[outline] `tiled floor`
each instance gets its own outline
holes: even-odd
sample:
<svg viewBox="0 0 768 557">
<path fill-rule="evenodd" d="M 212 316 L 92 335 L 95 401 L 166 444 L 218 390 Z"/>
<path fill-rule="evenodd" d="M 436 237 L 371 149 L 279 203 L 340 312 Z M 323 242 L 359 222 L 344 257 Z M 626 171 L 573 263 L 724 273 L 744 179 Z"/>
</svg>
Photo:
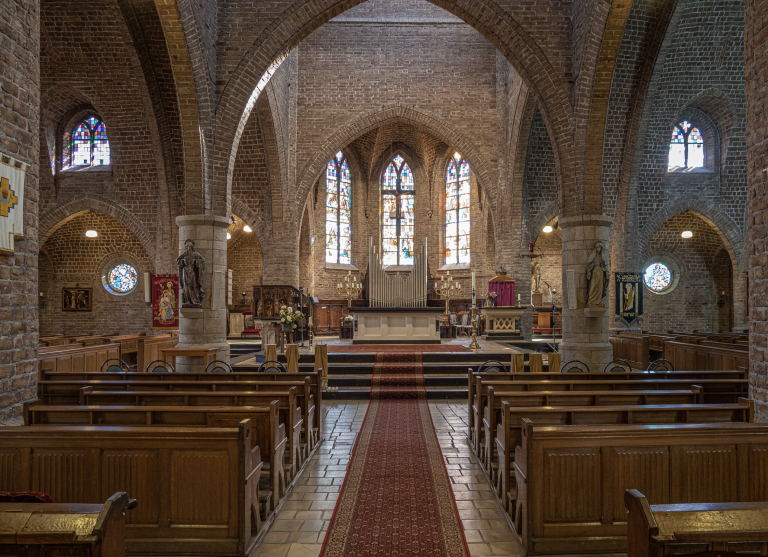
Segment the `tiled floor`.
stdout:
<svg viewBox="0 0 768 557">
<path fill-rule="evenodd" d="M 255 555 L 259 557 L 315 557 L 319 554 L 346 471 L 357 434 L 361 427 L 367 407 L 367 401 L 327 401 L 324 422 L 324 441 L 298 480 L 293 493 L 280 512 Z M 467 402 L 441 402 L 429 402 L 436 431 L 444 455 L 472 557 L 520 555 L 519 548 L 487 481 L 466 442 Z"/>
</svg>

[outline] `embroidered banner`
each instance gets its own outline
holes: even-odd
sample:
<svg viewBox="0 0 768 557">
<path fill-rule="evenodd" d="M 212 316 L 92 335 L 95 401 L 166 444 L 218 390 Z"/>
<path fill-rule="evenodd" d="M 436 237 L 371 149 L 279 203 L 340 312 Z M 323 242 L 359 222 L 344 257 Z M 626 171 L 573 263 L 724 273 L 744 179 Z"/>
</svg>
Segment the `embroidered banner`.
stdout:
<svg viewBox="0 0 768 557">
<path fill-rule="evenodd" d="M 177 275 L 153 275 L 151 279 L 153 330 L 178 330 L 179 326 L 179 314 L 178 310 L 179 304 L 179 281 Z"/>
<path fill-rule="evenodd" d="M 24 234 L 23 211 L 25 176 L 27 165 L 3 154 L 0 158 L 0 254 L 14 254 L 14 238 L 23 239 Z"/>
<path fill-rule="evenodd" d="M 616 302 L 615 306 L 616 320 L 622 322 L 627 326 L 631 326 L 635 321 L 639 325 L 642 319 L 643 313 L 643 300 L 642 273 L 614 273 L 615 277 L 616 293 Z"/>
</svg>

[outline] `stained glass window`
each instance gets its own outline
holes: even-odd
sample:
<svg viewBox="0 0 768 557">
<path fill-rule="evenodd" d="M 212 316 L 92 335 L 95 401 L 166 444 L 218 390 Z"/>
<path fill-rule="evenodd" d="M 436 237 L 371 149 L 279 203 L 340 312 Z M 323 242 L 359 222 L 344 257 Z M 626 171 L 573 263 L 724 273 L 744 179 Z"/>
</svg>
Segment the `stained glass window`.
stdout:
<svg viewBox="0 0 768 557">
<path fill-rule="evenodd" d="M 381 203 L 381 225 L 382 243 L 381 247 L 382 261 L 383 266 L 398 265 L 414 265 L 414 229 L 415 225 L 414 214 L 414 178 L 412 170 L 403 157 L 398 154 L 390 162 L 382 174 L 381 179 L 382 198 Z"/>
<path fill-rule="evenodd" d="M 645 285 L 652 291 L 656 292 L 660 292 L 666 289 L 670 286 L 672 279 L 671 271 L 667 266 L 662 263 L 653 263 L 646 268 L 644 276 Z"/>
<path fill-rule="evenodd" d="M 138 277 L 137 271 L 133 266 L 126 264 L 120 264 L 111 269 L 107 278 L 109 286 L 115 291 L 121 293 L 127 293 L 134 289 L 137 283 Z"/>
<path fill-rule="evenodd" d="M 700 130 L 687 121 L 684 121 L 675 126 L 672 133 L 669 150 L 669 158 L 668 169 L 671 170 L 675 168 L 699 168 L 704 167 L 704 144 L 703 137 Z"/>
<path fill-rule="evenodd" d="M 449 163 L 446 173 L 445 214 L 445 264 L 470 263 L 470 169 L 469 165 L 458 152 L 455 152 Z"/>
<path fill-rule="evenodd" d="M 111 164 L 110 148 L 105 125 L 102 121 L 95 117 L 90 117 L 81 122 L 78 126 L 70 135 L 69 155 L 70 154 L 69 166 L 98 166 Z"/>
<path fill-rule="evenodd" d="M 348 163 L 342 152 L 338 152 L 335 157 L 328 162 L 326 173 L 326 263 L 336 263 L 351 264 L 351 175 Z"/>
</svg>

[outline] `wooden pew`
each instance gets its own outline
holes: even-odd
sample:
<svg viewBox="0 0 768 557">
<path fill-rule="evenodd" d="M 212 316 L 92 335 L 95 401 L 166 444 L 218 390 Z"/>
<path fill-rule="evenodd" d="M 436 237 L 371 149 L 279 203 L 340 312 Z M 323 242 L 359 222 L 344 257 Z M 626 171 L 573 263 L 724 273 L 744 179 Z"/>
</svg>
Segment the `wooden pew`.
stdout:
<svg viewBox="0 0 768 557">
<path fill-rule="evenodd" d="M 727 552 L 731 555 L 765 555 L 768 547 L 768 502 L 663 504 L 651 506 L 645 496 L 635 489 L 629 489 L 624 494 L 625 506 L 628 512 L 627 535 L 627 557 L 649 557 L 686 554 L 691 555 L 706 552 Z"/>
<path fill-rule="evenodd" d="M 322 385 L 318 372 L 303 372 L 289 376 L 284 373 L 268 373 L 238 372 L 222 374 L 190 373 L 114 373 L 108 372 L 100 373 L 78 372 L 67 374 L 43 371 L 40 375 L 40 380 L 76 380 L 81 381 L 104 380 L 125 380 L 140 379 L 144 381 L 168 381 L 175 382 L 179 381 L 202 382 L 216 381 L 218 383 L 248 381 L 272 381 L 301 380 L 307 376 L 310 380 L 310 384 L 316 407 L 312 445 L 313 447 L 322 437 Z M 747 370 L 740 371 L 746 378 Z"/>
<path fill-rule="evenodd" d="M 275 401 L 264 407 L 196 407 L 174 406 L 143 407 L 129 406 L 47 406 L 34 402 L 24 404 L 24 421 L 27 426 L 48 425 L 110 426 L 203 427 L 233 427 L 245 419 L 250 419 L 252 447 L 259 446 L 261 457 L 268 471 L 273 500 L 275 504 L 285 493 L 287 484 L 283 465 L 287 440 L 285 425 L 279 421 L 279 404 Z"/>
<path fill-rule="evenodd" d="M 749 367 L 749 352 L 743 348 L 735 345 L 725 347 L 694 344 L 676 341 L 665 341 L 664 346 L 665 358 L 671 362 L 675 370 L 688 370 L 693 369 L 716 370 L 734 369 L 738 367 Z"/>
<path fill-rule="evenodd" d="M 61 555 L 80 557 L 125 557 L 126 517 L 125 512 L 131 505 L 126 492 L 116 492 L 103 504 L 29 503 L 0 503 L 0 551 L 20 557 L 31 557 Z"/>
<path fill-rule="evenodd" d="M 609 340 L 613 348 L 613 359 L 624 359 L 631 365 L 633 369 L 644 370 L 648 368 L 649 362 L 649 339 L 648 335 L 632 333 L 623 333 L 619 335 L 610 336 Z"/>
<path fill-rule="evenodd" d="M 157 377 L 157 374 L 141 374 L 141 379 L 135 379 L 138 374 L 130 374 L 130 378 L 126 378 L 123 372 L 121 380 L 44 380 L 38 382 L 38 399 L 45 404 L 56 405 L 67 405 L 80 404 L 80 388 L 92 385 L 97 391 L 171 391 L 186 390 L 218 392 L 243 392 L 273 390 L 287 390 L 292 387 L 297 387 L 297 403 L 303 411 L 303 425 L 307 447 L 307 453 L 311 453 L 316 443 L 315 427 L 317 412 L 311 378 L 302 374 L 292 376 L 288 378 L 283 374 L 275 377 L 288 380 L 281 381 L 259 380 L 262 375 L 250 374 L 255 380 L 243 381 L 219 381 L 217 375 L 209 374 L 205 376 L 205 380 L 196 381 L 182 380 L 177 381 L 171 380 L 160 381 L 156 380 L 145 380 L 149 377 Z"/>
<path fill-rule="evenodd" d="M 619 406 L 681 404 L 700 404 L 703 389 L 699 386 L 693 386 L 688 390 L 651 390 L 565 391 L 558 392 L 546 391 L 517 392 L 513 391 L 497 391 L 492 387 L 488 388 L 487 404 L 482 409 L 484 418 L 479 424 L 483 430 L 476 433 L 484 441 L 480 461 L 490 473 L 494 457 L 494 438 L 496 427 L 501 421 L 502 402 L 506 402 L 513 407 L 564 407 Z"/>
<path fill-rule="evenodd" d="M 245 406 L 249 407 L 268 406 L 273 400 L 278 403 L 280 423 L 284 424 L 288 437 L 290 478 L 293 478 L 304 463 L 304 453 L 301 449 L 301 431 L 304 423 L 302 409 L 299 405 L 296 385 L 279 391 L 213 392 L 199 390 L 149 391 L 108 391 L 96 390 L 93 385 L 80 388 L 78 404 L 90 406 L 195 406 L 210 407 L 227 406 L 232 407 Z"/>
<path fill-rule="evenodd" d="M 174 348 L 178 342 L 178 336 L 175 334 L 162 334 L 158 335 L 148 336 L 141 338 L 137 341 L 137 372 L 145 372 L 147 365 L 156 360 L 161 359 L 160 350 L 164 348 Z"/>
<path fill-rule="evenodd" d="M 627 518 L 623 498 L 626 489 L 635 489 L 648 494 L 652 502 L 675 504 L 715 501 L 740 502 L 768 500 L 768 485 L 765 481 L 765 472 L 768 465 L 768 424 L 690 424 L 656 425 L 540 426 L 529 420 L 524 420 L 522 445 L 516 447 L 514 464 L 517 492 L 513 523 L 527 555 L 627 552 Z"/>
<path fill-rule="evenodd" d="M 102 363 L 106 360 L 112 358 L 120 358 L 120 344 L 107 344 L 103 344 L 88 346 L 71 345 L 40 348 L 38 354 L 38 371 L 70 372 L 75 370 L 79 371 L 98 372 Z"/>
<path fill-rule="evenodd" d="M 746 380 L 748 374 L 746 369 L 726 371 L 701 371 L 679 372 L 659 374 L 638 372 L 622 373 L 590 373 L 568 374 L 563 373 L 553 374 L 508 373 L 477 373 L 469 366 L 468 371 L 468 434 L 471 446 L 476 453 L 479 451 L 480 438 L 474 436 L 479 430 L 480 411 L 481 406 L 477 396 L 481 390 L 477 386 L 479 381 L 538 381 L 542 382 L 557 381 L 608 381 L 617 382 L 631 380 L 640 380 L 660 378 L 672 378 L 680 380 L 695 379 L 735 379 Z"/>
<path fill-rule="evenodd" d="M 121 335 L 116 335 L 107 337 L 111 343 L 116 343 L 121 345 L 121 358 L 129 365 L 131 369 L 135 369 L 138 371 L 145 371 L 137 368 L 138 360 L 139 339 L 147 337 L 146 333 L 139 333 L 141 334 Z"/>
<path fill-rule="evenodd" d="M 125 545 L 129 554 L 248 556 L 262 526 L 258 510 L 260 476 L 262 467 L 259 447 L 252 447 L 253 432 L 250 420 L 240 420 L 231 428 L 38 426 L 0 428 L 0 489 L 46 491 L 57 503 L 80 504 L 103 500 L 104 494 L 116 490 L 125 490 L 138 504 L 126 517 Z M 107 552 L 102 557 L 120 554 Z"/>
<path fill-rule="evenodd" d="M 537 425 L 559 425 L 639 424 L 643 425 L 685 423 L 754 423 L 754 401 L 743 397 L 738 403 L 726 404 L 618 406 L 571 407 L 549 408 L 536 407 L 530 408 L 515 407 L 506 402 L 502 402 L 501 421 L 497 426 L 495 433 L 495 445 L 498 457 L 497 491 L 503 505 L 507 507 L 515 448 L 522 443 L 522 419 L 527 418 Z"/>
</svg>

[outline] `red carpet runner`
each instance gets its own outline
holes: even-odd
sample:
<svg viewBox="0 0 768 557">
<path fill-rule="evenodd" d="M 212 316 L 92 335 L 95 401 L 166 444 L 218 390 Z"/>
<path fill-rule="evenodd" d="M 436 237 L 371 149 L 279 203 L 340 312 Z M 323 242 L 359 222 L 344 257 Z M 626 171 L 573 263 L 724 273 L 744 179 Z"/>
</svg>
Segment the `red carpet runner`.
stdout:
<svg viewBox="0 0 768 557">
<path fill-rule="evenodd" d="M 377 353 L 372 380 L 371 400 L 321 553 L 323 557 L 411 556 L 416 557 L 470 557 L 426 399 L 421 353 Z"/>
</svg>

